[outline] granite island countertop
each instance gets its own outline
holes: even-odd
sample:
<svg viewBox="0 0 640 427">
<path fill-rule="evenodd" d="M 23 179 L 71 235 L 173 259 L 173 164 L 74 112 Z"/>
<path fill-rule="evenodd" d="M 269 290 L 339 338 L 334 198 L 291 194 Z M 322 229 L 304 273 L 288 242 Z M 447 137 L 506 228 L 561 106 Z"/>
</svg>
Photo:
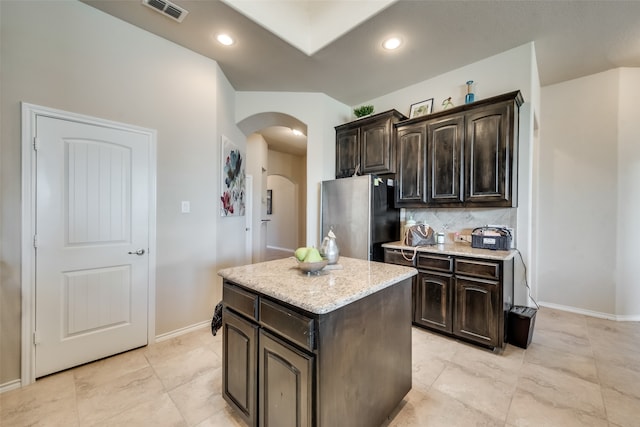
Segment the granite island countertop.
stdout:
<svg viewBox="0 0 640 427">
<path fill-rule="evenodd" d="M 297 260 L 293 257 L 247 265 L 222 269 L 217 273 L 223 278 L 257 292 L 316 314 L 325 314 L 418 274 L 415 268 L 351 258 L 341 256 L 335 266 L 328 266 L 317 274 L 307 274 L 299 270 Z"/>
<path fill-rule="evenodd" d="M 516 256 L 517 251 L 513 249 L 505 251 L 501 250 L 494 250 L 474 248 L 468 243 L 452 243 L 414 247 L 405 245 L 401 241 L 384 243 L 382 246 L 386 248 L 403 250 L 408 255 L 412 255 L 415 248 L 418 252 L 471 257 L 498 260 L 508 260 Z"/>
</svg>

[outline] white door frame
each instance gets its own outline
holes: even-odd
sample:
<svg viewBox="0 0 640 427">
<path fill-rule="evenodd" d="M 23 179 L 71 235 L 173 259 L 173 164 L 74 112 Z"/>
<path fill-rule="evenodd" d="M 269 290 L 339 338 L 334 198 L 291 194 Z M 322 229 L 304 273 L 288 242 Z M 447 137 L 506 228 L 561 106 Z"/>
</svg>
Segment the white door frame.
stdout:
<svg viewBox="0 0 640 427">
<path fill-rule="evenodd" d="M 35 163 L 34 148 L 37 116 L 42 116 L 113 128 L 147 135 L 150 141 L 149 154 L 149 229 L 148 278 L 149 276 L 147 339 L 149 345 L 155 341 L 156 256 L 156 156 L 157 134 L 155 130 L 35 105 L 22 102 L 21 106 L 22 110 L 22 175 L 21 258 L 21 306 L 22 310 L 21 355 L 21 387 L 35 382 L 35 347 L 34 343 L 35 319 L 35 272 L 34 237 L 36 233 L 36 222 Z"/>
<path fill-rule="evenodd" d="M 253 263 L 253 208 L 253 176 L 249 174 L 245 176 L 245 249 L 245 261 L 248 265 Z"/>
</svg>

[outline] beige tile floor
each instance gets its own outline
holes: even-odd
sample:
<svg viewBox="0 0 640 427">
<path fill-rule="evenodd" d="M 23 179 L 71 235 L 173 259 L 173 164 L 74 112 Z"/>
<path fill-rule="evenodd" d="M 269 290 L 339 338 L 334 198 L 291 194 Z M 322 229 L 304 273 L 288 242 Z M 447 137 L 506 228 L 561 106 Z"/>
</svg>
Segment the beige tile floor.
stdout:
<svg viewBox="0 0 640 427">
<path fill-rule="evenodd" d="M 640 426 L 640 322 L 615 322 L 543 308 L 537 314 L 533 343 L 525 350 L 511 345 L 500 355 L 436 334 L 413 328 L 413 388 L 385 423 L 384 427 L 417 426 Z M 38 380 L 35 384 L 0 395 L 0 426 L 26 426 L 244 426 L 221 398 L 221 336 L 212 337 L 208 329 L 202 329 L 173 339 L 79 367 Z"/>
</svg>

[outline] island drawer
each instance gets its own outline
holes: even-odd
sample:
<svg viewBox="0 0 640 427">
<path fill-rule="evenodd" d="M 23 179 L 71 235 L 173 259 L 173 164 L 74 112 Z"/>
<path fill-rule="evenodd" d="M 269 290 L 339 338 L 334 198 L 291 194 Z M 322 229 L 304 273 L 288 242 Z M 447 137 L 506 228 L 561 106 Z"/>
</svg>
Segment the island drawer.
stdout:
<svg viewBox="0 0 640 427">
<path fill-rule="evenodd" d="M 408 266 L 412 267 L 415 266 L 414 261 L 414 252 L 412 249 L 406 250 L 385 248 L 384 255 L 384 262 L 388 263 Z"/>
<path fill-rule="evenodd" d="M 498 280 L 500 276 L 499 275 L 499 263 L 476 260 L 460 259 L 456 259 L 455 266 L 455 270 L 456 274 L 460 274 Z"/>
<path fill-rule="evenodd" d="M 254 320 L 258 319 L 257 315 L 258 299 L 257 295 L 244 290 L 225 281 L 223 287 L 223 301 L 226 306 L 240 313 L 245 315 Z"/>
<path fill-rule="evenodd" d="M 314 320 L 268 300 L 261 299 L 259 305 L 260 323 L 274 332 L 310 351 L 314 351 L 314 328 L 315 324 Z"/>
<path fill-rule="evenodd" d="M 416 265 L 417 268 L 449 272 L 453 272 L 453 256 L 426 255 L 428 254 L 418 254 Z"/>
</svg>

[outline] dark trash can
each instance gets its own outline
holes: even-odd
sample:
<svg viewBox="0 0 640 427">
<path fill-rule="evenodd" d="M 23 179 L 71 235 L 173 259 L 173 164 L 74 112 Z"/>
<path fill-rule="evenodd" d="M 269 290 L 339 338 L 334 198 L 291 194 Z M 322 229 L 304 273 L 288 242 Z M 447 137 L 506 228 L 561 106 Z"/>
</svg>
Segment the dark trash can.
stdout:
<svg viewBox="0 0 640 427">
<path fill-rule="evenodd" d="M 531 342 L 533 333 L 537 309 L 535 308 L 524 306 L 513 306 L 509 313 L 508 343 L 526 349 Z"/>
</svg>

